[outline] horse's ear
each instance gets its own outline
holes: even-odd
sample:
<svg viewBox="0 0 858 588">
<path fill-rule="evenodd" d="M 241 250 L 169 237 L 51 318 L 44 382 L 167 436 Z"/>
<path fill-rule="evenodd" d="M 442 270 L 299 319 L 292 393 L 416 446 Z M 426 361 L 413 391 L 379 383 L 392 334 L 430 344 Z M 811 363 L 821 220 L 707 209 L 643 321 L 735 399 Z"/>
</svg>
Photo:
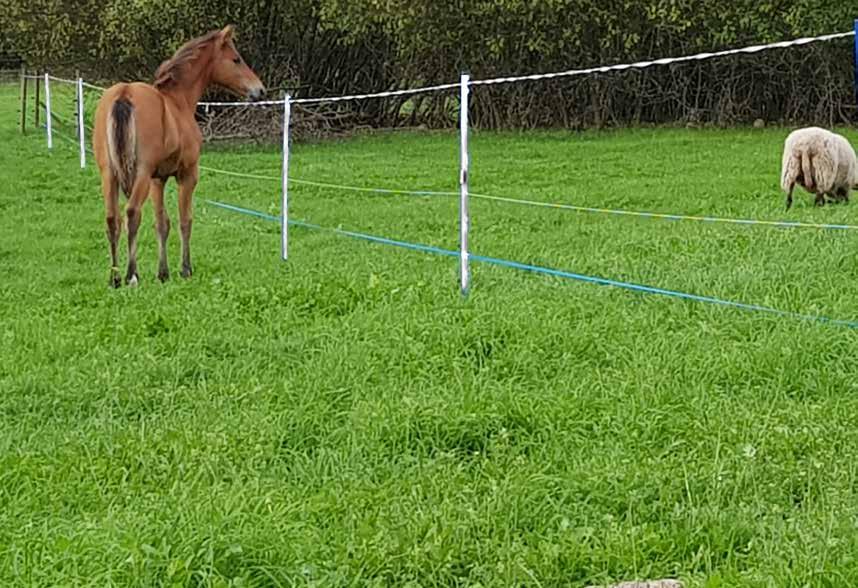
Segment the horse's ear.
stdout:
<svg viewBox="0 0 858 588">
<path fill-rule="evenodd" d="M 235 29 L 233 25 L 227 25 L 221 32 L 221 37 L 223 42 L 228 42 L 233 39 L 234 31 Z"/>
</svg>

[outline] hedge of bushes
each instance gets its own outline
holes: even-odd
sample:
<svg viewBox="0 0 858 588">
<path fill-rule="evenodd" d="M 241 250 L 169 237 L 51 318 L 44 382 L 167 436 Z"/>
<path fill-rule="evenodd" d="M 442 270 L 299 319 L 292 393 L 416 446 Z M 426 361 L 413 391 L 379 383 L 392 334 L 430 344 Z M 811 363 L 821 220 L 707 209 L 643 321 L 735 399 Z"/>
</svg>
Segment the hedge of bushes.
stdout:
<svg viewBox="0 0 858 588">
<path fill-rule="evenodd" d="M 850 30 L 858 11 L 850 2 L 821 3 L 816 0 L 734 0 L 728 3 L 693 0 L 381 0 L 171 0 L 0 0 L 0 27 L 4 32 L 1 49 L 20 55 L 32 68 L 79 69 L 100 80 L 148 79 L 159 63 L 186 39 L 229 22 L 238 24 L 241 50 L 273 89 L 290 89 L 298 95 L 334 95 L 454 81 L 462 68 L 479 77 L 538 72 L 675 55 Z M 474 96 L 474 123 L 483 127 L 588 126 L 686 121 L 732 124 L 754 120 L 831 123 L 858 119 L 853 83 L 852 42 L 847 40 L 712 61 L 568 80 L 479 89 Z M 394 99 L 344 106 L 365 124 L 383 126 L 421 123 L 437 126 L 451 125 L 449 96 L 427 96 L 412 102 Z"/>
</svg>

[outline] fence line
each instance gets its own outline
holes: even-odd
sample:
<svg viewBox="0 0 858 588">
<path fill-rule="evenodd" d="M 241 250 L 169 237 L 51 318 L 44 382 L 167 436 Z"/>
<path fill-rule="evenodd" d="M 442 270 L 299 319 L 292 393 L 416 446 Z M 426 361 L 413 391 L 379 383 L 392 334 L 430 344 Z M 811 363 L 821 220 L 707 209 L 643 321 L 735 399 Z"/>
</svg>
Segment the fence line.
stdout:
<svg viewBox="0 0 858 588">
<path fill-rule="evenodd" d="M 855 36 L 855 30 L 848 32 L 801 38 L 793 40 L 745 47 L 714 52 L 706 52 L 690 55 L 629 63 L 570 70 L 552 73 L 515 76 L 473 81 L 471 85 L 493 85 L 527 81 L 532 81 L 584 75 L 595 73 L 603 73 L 633 69 L 642 69 L 659 65 L 668 65 L 693 61 L 699 61 L 741 54 L 750 54 L 777 48 L 787 48 L 817 42 L 822 42 Z"/>
<path fill-rule="evenodd" d="M 436 86 L 374 93 L 349 95 L 327 98 L 307 98 L 290 100 L 294 104 L 310 104 L 326 102 L 336 102 L 398 96 L 431 92 L 441 90 L 458 88 L 460 84 L 445 84 Z M 200 107 L 241 107 L 245 108 L 256 107 L 282 106 L 285 100 L 262 100 L 260 101 L 201 101 L 196 104 Z M 107 88 L 84 82 L 84 86 L 91 89 L 104 92 Z M 69 84 L 78 84 L 72 80 L 50 76 L 51 80 Z M 39 76 L 32 76 L 26 75 L 26 79 L 43 79 Z"/>
<path fill-rule="evenodd" d="M 199 169 L 203 171 L 207 171 L 218 174 L 248 179 L 261 180 L 267 180 L 278 181 L 281 179 L 276 176 L 261 175 L 241 172 L 237 172 L 199 165 Z"/>
<path fill-rule="evenodd" d="M 694 61 L 699 61 L 741 54 L 751 54 L 772 49 L 793 47 L 818 42 L 823 42 L 856 36 L 855 30 L 847 32 L 800 38 L 792 40 L 713 52 L 704 52 L 692 55 L 666 58 L 622 64 L 607 65 L 549 73 L 502 77 L 469 81 L 469 86 L 494 85 L 527 81 L 535 81 L 625 70 L 649 68 L 649 67 Z M 293 103 L 304 104 L 333 103 L 346 101 L 372 99 L 411 95 L 456 89 L 461 84 L 450 83 L 438 85 L 384 92 L 328 97 L 293 99 Z M 245 106 L 254 103 L 238 102 L 220 102 L 216 103 L 200 103 L 201 106 Z"/>
<path fill-rule="evenodd" d="M 359 192 L 401 195 L 430 196 L 458 196 L 461 192 L 445 191 L 411 190 L 362 187 L 336 184 L 300 179 L 290 176 L 289 181 L 292 183 L 317 187 Z M 223 175 L 249 179 L 271 181 L 278 181 L 282 178 L 276 176 L 237 172 L 200 165 L 201 170 Z"/>
<path fill-rule="evenodd" d="M 48 74 L 44 75 L 45 98 L 46 120 L 47 144 L 49 150 L 53 149 L 53 126 L 51 105 L 51 101 L 50 78 Z"/>
<path fill-rule="evenodd" d="M 198 106 L 203 107 L 251 107 L 282 106 L 284 105 L 284 100 L 269 100 L 265 101 L 258 101 L 252 102 L 248 101 L 226 102 L 198 102 Z M 292 100 L 293 104 L 298 100 Z"/>
<path fill-rule="evenodd" d="M 55 137 L 57 137 L 64 141 L 69 143 L 69 144 L 77 146 L 78 140 L 70 135 L 56 129 L 54 129 L 53 133 Z M 45 128 L 45 124 L 41 125 L 40 124 L 40 128 Z"/>
<path fill-rule="evenodd" d="M 290 137 L 291 103 L 290 96 L 287 94 L 284 99 L 284 112 L 282 142 L 281 194 L 281 257 L 285 262 L 288 257 L 288 215 L 289 211 L 288 200 L 288 186 L 290 151 Z"/>
<path fill-rule="evenodd" d="M 333 97 L 303 98 L 290 100 L 294 104 L 308 104 L 331 103 L 402 96 L 446 90 L 452 90 L 460 87 L 460 83 L 454 83 L 426 87 L 361 94 L 348 95 Z M 222 102 L 201 102 L 197 105 L 204 107 L 261 107 L 279 105 L 284 104 L 283 100 L 250 102 L 244 101 Z"/>
<path fill-rule="evenodd" d="M 754 304 L 743 303 L 715 297 L 694 294 L 673 290 L 575 273 L 548 267 L 529 264 L 498 258 L 471 254 L 470 260 L 565 279 L 628 290 L 646 294 L 651 294 L 749 311 L 760 312 L 787 318 L 858 329 L 858 322 L 815 315 L 810 315 Z M 450 257 L 459 257 L 459 252 L 433 246 L 397 240 L 336 228 L 325 227 L 308 222 L 291 220 L 289 224 L 306 228 L 323 231 L 371 242 Z M 206 199 L 205 203 L 215 207 L 278 223 L 280 218 L 266 213 L 229 204 Z"/>
<path fill-rule="evenodd" d="M 716 223 L 745 225 L 752 226 L 756 225 L 787 228 L 806 228 L 840 230 L 858 230 L 858 225 L 815 223 L 810 223 L 795 221 L 781 221 L 686 215 L 640 211 L 579 206 L 567 204 L 535 201 L 489 195 L 485 194 L 471 193 L 473 198 L 523 205 L 575 211 L 580 212 L 649 218 L 678 221 L 692 221 Z"/>
<path fill-rule="evenodd" d="M 331 103 L 346 101 L 350 101 L 412 95 L 457 89 L 460 87 L 460 83 L 451 83 L 432 86 L 399 90 L 362 94 L 349 95 L 334 97 L 326 97 L 297 99 L 293 101 L 302 104 Z"/>
<path fill-rule="evenodd" d="M 50 79 L 57 82 L 76 86 L 78 83 L 78 81 L 64 78 L 56 77 L 52 75 L 49 75 Z"/>
<path fill-rule="evenodd" d="M 460 290 L 463 295 L 468 295 L 470 278 L 469 259 L 469 227 L 470 223 L 469 212 L 469 145 L 468 141 L 469 117 L 470 76 L 466 73 L 462 73 L 460 80 L 460 170 L 459 182 L 460 186 L 459 207 L 459 258 Z"/>
<path fill-rule="evenodd" d="M 852 30 L 847 32 L 799 38 L 791 40 L 749 46 L 714 52 L 703 52 L 691 55 L 664 58 L 620 64 L 606 65 L 547 73 L 469 80 L 469 86 L 495 85 L 528 81 L 535 81 L 635 69 L 641 69 L 657 66 L 712 59 L 741 54 L 752 54 L 768 50 L 794 47 L 819 42 L 825 42 L 855 36 L 856 32 Z M 372 93 L 358 94 L 330 97 L 315 97 L 292 99 L 292 104 L 310 104 L 331 103 L 413 95 L 456 89 L 460 87 L 460 83 L 447 83 L 437 85 Z M 199 107 L 262 107 L 280 105 L 284 103 L 283 99 L 257 102 L 200 102 Z M 105 88 L 87 84 L 86 87 L 103 91 Z M 57 81 L 74 82 L 57 78 Z"/>
<path fill-rule="evenodd" d="M 750 219 L 679 214 L 580 206 L 571 204 L 539 201 L 507 197 L 469 191 L 470 198 L 527 206 L 531 206 L 587 213 L 646 218 L 675 221 L 686 221 L 780 228 L 833 230 L 858 230 L 858 225 Z M 450 191 L 415 190 L 363 187 L 314 181 L 290 177 L 288 183 L 335 190 L 392 195 L 419 196 L 460 196 L 460 192 Z M 263 181 L 282 181 L 278 176 L 238 172 L 200 165 L 199 170 L 221 175 Z M 90 154 L 95 154 L 88 145 L 85 150 Z"/>
<path fill-rule="evenodd" d="M 755 225 L 784 228 L 797 228 L 839 230 L 858 230 L 858 225 L 766 220 L 690 215 L 580 206 L 569 204 L 539 201 L 499 196 L 475 192 L 468 192 L 471 198 L 521 205 L 573 211 L 577 212 L 658 219 L 677 221 L 690 221 L 751 226 Z M 313 181 L 290 177 L 289 183 L 336 190 L 393 195 L 424 196 L 460 196 L 460 192 L 377 188 L 355 186 Z M 256 180 L 273 181 L 281 181 L 277 176 L 236 172 L 200 165 L 201 170 L 217 174 Z"/>
<path fill-rule="evenodd" d="M 549 73 L 502 77 L 468 81 L 469 86 L 494 85 L 528 81 L 535 81 L 607 72 L 649 68 L 655 66 L 705 60 L 740 54 L 751 54 L 778 48 L 788 48 L 818 42 L 823 42 L 856 36 L 854 31 L 816 36 L 752 46 L 715 52 L 703 52 L 698 54 L 622 64 L 607 65 Z M 411 95 L 456 89 L 461 85 L 457 83 L 449 83 L 439 85 L 384 92 L 328 97 L 293 99 L 293 103 L 306 104 L 332 103 L 346 101 L 371 99 Z M 222 102 L 218 103 L 200 103 L 204 106 L 240 106 L 249 104 L 240 102 Z"/>
<path fill-rule="evenodd" d="M 84 88 L 82 78 L 78 78 L 76 86 L 77 92 L 77 117 L 80 155 L 80 165 L 81 169 L 85 169 L 86 165 L 86 141 L 85 143 L 86 129 L 85 119 Z"/>
</svg>

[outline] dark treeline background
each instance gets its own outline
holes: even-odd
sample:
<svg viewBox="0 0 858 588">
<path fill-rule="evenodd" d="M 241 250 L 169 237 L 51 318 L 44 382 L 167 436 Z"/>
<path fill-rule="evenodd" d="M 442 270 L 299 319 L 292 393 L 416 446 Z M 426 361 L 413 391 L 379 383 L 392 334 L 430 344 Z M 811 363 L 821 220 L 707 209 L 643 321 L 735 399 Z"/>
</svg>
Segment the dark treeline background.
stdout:
<svg viewBox="0 0 858 588">
<path fill-rule="evenodd" d="M 559 70 L 685 54 L 850 30 L 858 11 L 857 1 L 769 0 L 280 0 L 0 0 L 0 56 L 23 59 L 31 70 L 47 68 L 59 73 L 84 72 L 90 81 L 149 80 L 157 66 L 185 40 L 230 22 L 238 25 L 240 50 L 278 96 L 286 88 L 299 97 L 376 91 L 456 81 L 460 70 L 468 69 L 475 78 Z M 759 117 L 769 122 L 835 123 L 858 121 L 853 76 L 852 40 L 845 39 L 828 43 L 631 72 L 478 89 L 474 94 L 473 124 L 483 128 L 580 127 L 683 122 L 726 124 L 747 123 Z M 384 127 L 423 124 L 434 127 L 451 126 L 455 120 L 455 94 L 449 94 L 338 105 L 318 115 L 326 123 Z"/>
</svg>

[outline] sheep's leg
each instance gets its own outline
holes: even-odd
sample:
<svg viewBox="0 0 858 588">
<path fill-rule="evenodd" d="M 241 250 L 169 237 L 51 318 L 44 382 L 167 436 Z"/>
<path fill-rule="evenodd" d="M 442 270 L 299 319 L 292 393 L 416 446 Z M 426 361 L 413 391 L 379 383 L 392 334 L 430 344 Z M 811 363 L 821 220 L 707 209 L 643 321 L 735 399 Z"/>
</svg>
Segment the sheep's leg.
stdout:
<svg viewBox="0 0 858 588">
<path fill-rule="evenodd" d="M 841 188 L 836 191 L 836 200 L 841 203 L 849 203 L 849 189 Z"/>
<path fill-rule="evenodd" d="M 786 200 L 786 210 L 789 211 L 793 203 L 793 192 L 795 187 L 794 183 L 790 185 L 787 195 Z"/>
<path fill-rule="evenodd" d="M 817 193 L 816 195 L 815 202 L 815 206 L 817 206 L 821 207 L 825 205 L 825 195 L 822 193 Z"/>
</svg>

